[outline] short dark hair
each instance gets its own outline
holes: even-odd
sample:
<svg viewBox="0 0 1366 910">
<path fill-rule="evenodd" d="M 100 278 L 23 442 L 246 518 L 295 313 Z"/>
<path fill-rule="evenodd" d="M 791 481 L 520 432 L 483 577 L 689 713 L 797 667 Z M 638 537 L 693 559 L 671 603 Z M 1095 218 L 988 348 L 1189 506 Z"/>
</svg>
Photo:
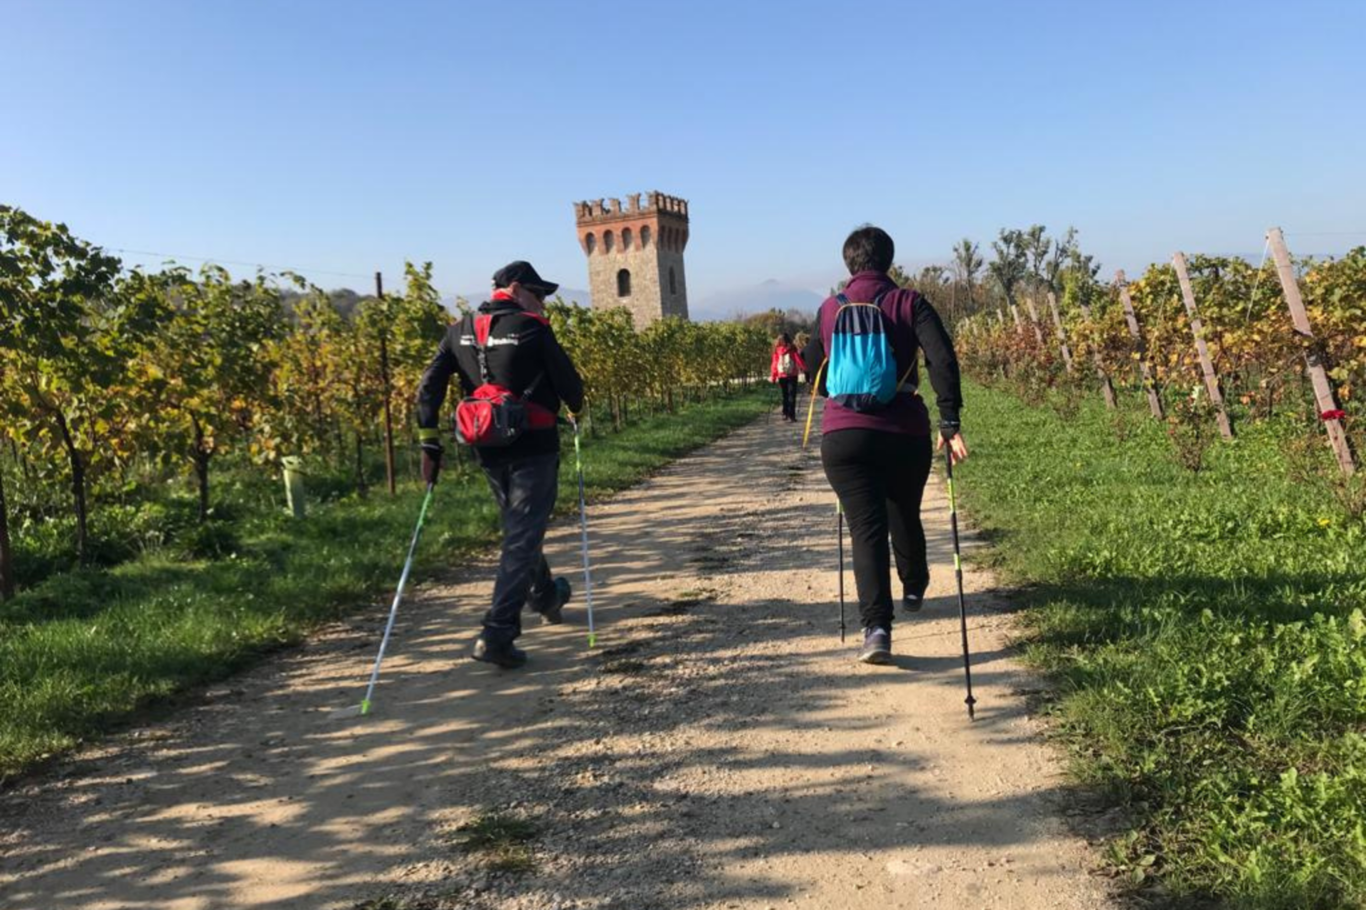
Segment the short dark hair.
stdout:
<svg viewBox="0 0 1366 910">
<path fill-rule="evenodd" d="M 865 224 L 855 229 L 847 238 L 843 247 L 843 255 L 844 261 L 851 275 L 866 271 L 887 272 L 892 265 L 895 253 L 894 243 L 891 237 L 883 230 L 870 224 Z"/>
</svg>

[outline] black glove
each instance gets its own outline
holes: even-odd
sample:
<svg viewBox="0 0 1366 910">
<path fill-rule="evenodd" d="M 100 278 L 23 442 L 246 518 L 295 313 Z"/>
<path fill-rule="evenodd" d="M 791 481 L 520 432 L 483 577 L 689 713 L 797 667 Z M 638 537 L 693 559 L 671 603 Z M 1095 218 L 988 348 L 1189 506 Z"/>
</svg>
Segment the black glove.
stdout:
<svg viewBox="0 0 1366 910">
<path fill-rule="evenodd" d="M 960 425 L 958 421 L 941 421 L 940 426 L 940 431 L 942 438 L 946 443 L 959 433 Z"/>
<path fill-rule="evenodd" d="M 436 441 L 422 442 L 422 476 L 425 483 L 433 486 L 438 480 L 443 452 L 443 447 Z"/>
</svg>

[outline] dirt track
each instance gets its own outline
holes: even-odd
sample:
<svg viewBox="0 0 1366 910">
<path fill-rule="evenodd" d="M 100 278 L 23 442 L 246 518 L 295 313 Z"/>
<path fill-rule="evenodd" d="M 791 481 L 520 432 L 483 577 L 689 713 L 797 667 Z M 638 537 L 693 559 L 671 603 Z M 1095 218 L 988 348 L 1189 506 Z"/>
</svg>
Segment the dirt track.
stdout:
<svg viewBox="0 0 1366 910">
<path fill-rule="evenodd" d="M 926 610 L 895 626 L 895 665 L 871 668 L 853 662 L 858 622 L 851 606 L 847 644 L 838 639 L 833 501 L 814 454 L 799 452 L 797 426 L 759 421 L 591 511 L 600 647 L 588 653 L 579 608 L 562 627 L 528 627 L 529 667 L 509 673 L 466 659 L 491 582 L 492 563 L 471 567 L 448 585 L 424 587 L 404 609 L 371 717 L 339 723 L 330 712 L 359 700 L 387 604 L 218 690 L 168 721 L 120 738 L 0 797 L 0 905 L 4 910 L 272 908 L 349 908 L 385 896 L 414 908 L 913 908 L 1096 908 L 1108 906 L 1104 881 L 1089 874 L 1096 857 L 1060 820 L 1073 801 L 1022 694 L 1039 684 L 1010 659 L 1006 645 L 1013 620 L 989 594 L 990 578 L 969 572 L 978 721 L 966 720 L 945 500 L 933 478 L 925 508 L 934 575 Z M 490 874 L 453 844 L 456 828 L 482 809 L 531 816 L 539 827 L 532 872 Z M 581 592 L 577 524 L 563 521 L 552 528 L 548 558 Z"/>
</svg>

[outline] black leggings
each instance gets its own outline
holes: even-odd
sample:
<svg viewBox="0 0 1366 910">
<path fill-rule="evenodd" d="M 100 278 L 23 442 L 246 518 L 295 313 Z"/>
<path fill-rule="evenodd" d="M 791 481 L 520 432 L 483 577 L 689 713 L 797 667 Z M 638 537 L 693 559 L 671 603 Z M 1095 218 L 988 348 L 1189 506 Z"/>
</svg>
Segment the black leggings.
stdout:
<svg viewBox="0 0 1366 910">
<path fill-rule="evenodd" d="M 779 377 L 778 382 L 781 389 L 782 399 L 782 410 L 783 416 L 795 419 L 797 404 L 797 377 Z"/>
<path fill-rule="evenodd" d="M 890 533 L 897 571 L 905 593 L 923 596 L 929 581 L 925 537 L 920 517 L 921 502 L 933 455 L 930 437 L 851 428 L 823 435 L 821 449 L 824 471 L 843 508 L 852 543 L 854 572 L 863 626 L 892 628 L 893 607 L 887 539 Z"/>
</svg>

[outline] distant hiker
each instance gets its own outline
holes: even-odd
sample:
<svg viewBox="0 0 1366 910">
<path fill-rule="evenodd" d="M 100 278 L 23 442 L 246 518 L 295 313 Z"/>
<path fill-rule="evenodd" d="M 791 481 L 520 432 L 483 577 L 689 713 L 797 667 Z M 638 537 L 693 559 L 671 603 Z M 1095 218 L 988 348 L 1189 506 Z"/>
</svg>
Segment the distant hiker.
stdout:
<svg viewBox="0 0 1366 910">
<path fill-rule="evenodd" d="M 460 440 L 472 445 L 502 514 L 503 546 L 490 607 L 472 657 L 504 667 L 522 666 L 527 654 L 513 644 L 521 632 L 521 610 L 528 605 L 547 623 L 559 623 L 571 590 L 566 578 L 553 578 L 542 551 L 544 535 L 556 501 L 559 458 L 558 410 L 563 401 L 572 418 L 583 408 L 583 384 L 577 370 L 557 340 L 544 313 L 544 301 L 559 285 L 542 279 L 529 263 L 517 260 L 494 273 L 491 298 L 448 329 L 418 388 L 417 407 L 424 481 L 436 483 L 443 455 L 437 422 L 451 376 L 457 376 L 464 398 L 455 411 Z"/>
<path fill-rule="evenodd" d="M 788 333 L 782 333 L 776 341 L 771 360 L 770 381 L 778 383 L 782 396 L 782 411 L 784 419 L 794 422 L 798 419 L 796 410 L 798 375 L 806 370 L 805 363 Z"/>
<path fill-rule="evenodd" d="M 923 351 L 941 417 L 938 450 L 947 442 L 955 463 L 969 454 L 959 431 L 961 396 L 959 369 L 952 342 L 931 303 L 914 290 L 899 288 L 888 275 L 895 254 L 892 238 L 880 229 L 867 224 L 851 233 L 844 243 L 843 258 L 851 276 L 843 292 L 825 300 L 819 310 L 816 329 L 804 353 L 806 363 L 815 365 L 817 389 L 827 398 L 822 419 L 821 457 L 825 473 L 841 504 L 850 529 L 856 585 L 864 632 L 860 661 L 883 664 L 890 660 L 893 609 L 887 539 L 890 534 L 905 612 L 919 611 L 929 580 L 925 537 L 919 508 L 932 461 L 928 410 L 917 390 L 917 349 Z"/>
</svg>

